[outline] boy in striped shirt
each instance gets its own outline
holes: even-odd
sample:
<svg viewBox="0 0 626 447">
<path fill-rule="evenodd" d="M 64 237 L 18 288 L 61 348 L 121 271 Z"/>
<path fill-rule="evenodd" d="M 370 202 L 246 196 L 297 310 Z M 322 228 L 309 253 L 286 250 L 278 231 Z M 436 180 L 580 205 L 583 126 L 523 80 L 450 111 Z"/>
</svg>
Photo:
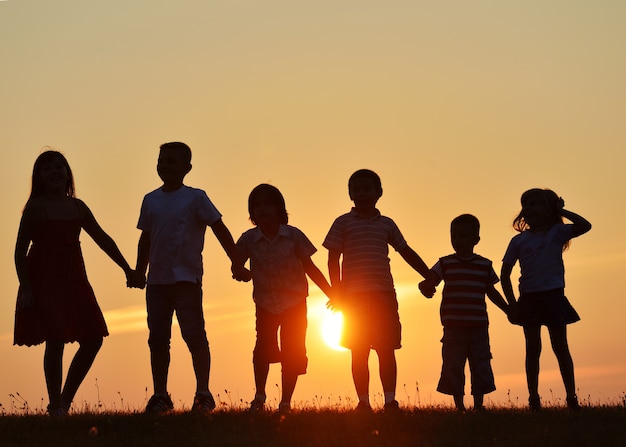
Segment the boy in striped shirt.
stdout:
<svg viewBox="0 0 626 447">
<path fill-rule="evenodd" d="M 379 359 L 381 380 L 385 399 L 384 410 L 393 412 L 399 408 L 395 396 L 397 377 L 395 350 L 401 348 L 401 329 L 396 294 L 390 269 L 389 244 L 393 247 L 409 265 L 424 277 L 429 274 L 428 267 L 420 257 L 407 243 L 393 220 L 381 214 L 375 205 L 382 194 L 381 178 L 372 170 L 363 169 L 353 173 L 348 182 L 349 196 L 355 205 L 350 212 L 339 217 L 335 220 L 323 243 L 329 252 L 328 259 L 329 274 L 333 289 L 339 291 L 340 298 L 331 300 L 329 307 L 341 310 L 344 317 L 344 327 L 341 344 L 351 350 L 352 360 L 352 375 L 359 401 L 357 410 L 371 411 L 369 399 L 369 375 L 368 360 L 371 348 L 376 351 Z"/>
<path fill-rule="evenodd" d="M 480 240 L 479 232 L 480 226 L 478 219 L 471 214 L 464 214 L 455 218 L 451 224 L 451 240 L 455 253 L 441 258 L 431 270 L 432 276 L 420 283 L 420 290 L 428 298 L 432 297 L 439 282 L 444 281 L 440 311 L 441 321 L 444 328 L 442 353 L 443 361 L 441 375 L 437 390 L 442 393 L 452 395 L 457 409 L 465 412 L 463 400 L 465 380 L 464 372 L 466 361 L 469 361 L 471 376 L 471 393 L 474 398 L 474 410 L 483 409 L 483 397 L 496 389 L 491 364 L 491 356 L 488 329 L 488 319 L 485 295 L 497 306 L 507 314 L 507 303 L 494 286 L 499 280 L 492 266 L 491 261 L 474 253 L 474 247 Z"/>
</svg>

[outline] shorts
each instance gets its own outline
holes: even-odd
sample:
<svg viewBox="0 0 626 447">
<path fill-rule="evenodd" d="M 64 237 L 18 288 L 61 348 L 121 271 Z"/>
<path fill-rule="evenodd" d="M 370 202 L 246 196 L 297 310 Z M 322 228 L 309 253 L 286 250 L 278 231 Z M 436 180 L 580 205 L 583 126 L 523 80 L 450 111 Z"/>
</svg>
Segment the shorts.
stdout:
<svg viewBox="0 0 626 447">
<path fill-rule="evenodd" d="M 465 363 L 469 362 L 471 381 L 471 395 L 483 395 L 496 390 L 493 372 L 491 366 L 491 356 L 488 331 L 488 327 L 461 327 L 449 326 L 444 328 L 444 335 L 442 339 L 442 356 L 443 362 L 441 374 L 437 389 L 441 393 L 451 395 L 464 395 L 465 379 Z"/>
<path fill-rule="evenodd" d="M 160 285 L 148 285 L 146 289 L 147 317 L 149 332 L 149 344 L 151 351 L 158 351 L 162 352 L 169 351 L 170 347 L 171 332 L 173 313 L 176 312 L 182 336 L 191 353 L 209 349 L 205 326 L 202 303 L 202 288 L 200 283 L 184 282 L 178 282 L 174 284 Z"/>
<path fill-rule="evenodd" d="M 521 294 L 518 303 L 518 314 L 513 323 L 523 326 L 558 326 L 570 324 L 580 320 L 579 316 L 564 294 L 564 289 L 560 288 L 551 290 L 538 292 L 526 293 Z"/>
<path fill-rule="evenodd" d="M 278 314 L 271 313 L 258 306 L 256 308 L 256 328 L 257 336 L 256 343 L 253 353 L 253 363 L 281 363 L 283 373 L 289 373 L 297 375 L 306 374 L 308 359 L 306 353 L 307 309 L 306 300 L 302 300 L 300 303 Z"/>
<path fill-rule="evenodd" d="M 346 297 L 341 306 L 344 322 L 340 344 L 349 349 L 401 349 L 401 325 L 398 310 L 398 304 L 395 291 L 387 292 L 354 293 Z"/>
</svg>

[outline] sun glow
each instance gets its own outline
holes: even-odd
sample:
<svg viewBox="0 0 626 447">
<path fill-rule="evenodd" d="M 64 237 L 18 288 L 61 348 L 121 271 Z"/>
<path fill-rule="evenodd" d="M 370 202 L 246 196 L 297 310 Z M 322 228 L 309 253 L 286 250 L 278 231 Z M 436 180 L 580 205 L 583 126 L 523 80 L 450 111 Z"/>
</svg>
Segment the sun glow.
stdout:
<svg viewBox="0 0 626 447">
<path fill-rule="evenodd" d="M 346 349 L 339 344 L 343 327 L 343 314 L 340 312 L 335 312 L 328 310 L 324 315 L 321 327 L 322 338 L 329 347 L 335 350 L 341 351 Z"/>
</svg>

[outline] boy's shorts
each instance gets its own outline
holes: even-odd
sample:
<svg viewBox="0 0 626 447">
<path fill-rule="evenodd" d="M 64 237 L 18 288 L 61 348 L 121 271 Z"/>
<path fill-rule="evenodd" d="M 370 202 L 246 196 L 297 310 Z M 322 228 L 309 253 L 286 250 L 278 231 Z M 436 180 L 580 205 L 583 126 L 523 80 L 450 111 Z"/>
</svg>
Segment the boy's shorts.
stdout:
<svg viewBox="0 0 626 447">
<path fill-rule="evenodd" d="M 379 292 L 357 293 L 351 294 L 344 299 L 341 306 L 344 322 L 340 344 L 349 349 L 365 348 L 370 349 L 401 349 L 401 325 L 398 310 L 398 304 L 395 291 L 390 292 Z"/>
<path fill-rule="evenodd" d="M 469 362 L 471 378 L 471 395 L 483 395 L 496 390 L 491 363 L 491 357 L 488 327 L 461 327 L 449 326 L 444 328 L 444 335 L 442 339 L 442 354 L 443 362 L 441 374 L 437 389 L 439 392 L 450 395 L 464 395 L 465 379 L 465 363 Z"/>
<path fill-rule="evenodd" d="M 289 373 L 299 375 L 306 373 L 308 362 L 306 350 L 307 310 L 306 299 L 301 302 L 279 314 L 273 314 L 258 306 L 256 308 L 256 326 L 257 336 L 256 343 L 253 353 L 253 363 L 281 363 L 283 373 Z"/>
</svg>

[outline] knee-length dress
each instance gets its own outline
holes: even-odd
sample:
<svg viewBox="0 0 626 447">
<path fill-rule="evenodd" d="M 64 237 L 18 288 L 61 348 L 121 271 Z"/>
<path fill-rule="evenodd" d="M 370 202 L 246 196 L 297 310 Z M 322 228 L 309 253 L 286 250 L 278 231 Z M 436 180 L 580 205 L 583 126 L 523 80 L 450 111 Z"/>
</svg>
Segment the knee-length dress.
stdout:
<svg viewBox="0 0 626 447">
<path fill-rule="evenodd" d="M 33 296 L 33 308 L 21 308 L 17 306 L 15 317 L 14 344 L 31 346 L 50 340 L 68 342 L 80 341 L 107 336 L 108 332 L 104 318 L 86 274 L 79 238 L 81 227 L 81 219 L 60 220 L 48 219 L 41 224 L 34 235 L 30 249 L 27 255 L 27 268 Z"/>
</svg>

